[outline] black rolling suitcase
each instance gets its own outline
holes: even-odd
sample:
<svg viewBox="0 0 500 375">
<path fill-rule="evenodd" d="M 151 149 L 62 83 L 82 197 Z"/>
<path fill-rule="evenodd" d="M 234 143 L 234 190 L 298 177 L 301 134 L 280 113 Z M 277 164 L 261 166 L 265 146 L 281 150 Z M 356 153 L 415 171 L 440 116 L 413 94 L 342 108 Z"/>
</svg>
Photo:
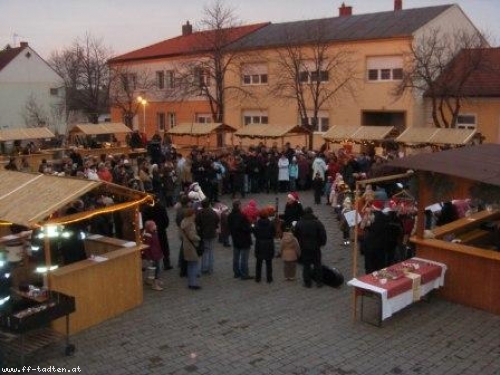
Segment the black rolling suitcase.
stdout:
<svg viewBox="0 0 500 375">
<path fill-rule="evenodd" d="M 323 265 L 322 266 L 322 273 L 323 283 L 326 285 L 336 288 L 338 288 L 343 285 L 344 281 L 344 277 L 340 271 L 336 268 L 334 267 L 330 267 Z"/>
</svg>

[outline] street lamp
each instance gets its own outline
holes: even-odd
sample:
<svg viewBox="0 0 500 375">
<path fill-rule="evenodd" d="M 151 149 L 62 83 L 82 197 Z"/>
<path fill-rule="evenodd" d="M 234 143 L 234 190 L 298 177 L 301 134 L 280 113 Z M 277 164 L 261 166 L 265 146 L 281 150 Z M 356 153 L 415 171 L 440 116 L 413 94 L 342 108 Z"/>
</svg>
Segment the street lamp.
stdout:
<svg viewBox="0 0 500 375">
<path fill-rule="evenodd" d="M 137 99 L 138 103 L 142 105 L 143 107 L 143 133 L 146 133 L 146 106 L 148 103 L 146 99 L 141 96 L 138 96 Z"/>
</svg>

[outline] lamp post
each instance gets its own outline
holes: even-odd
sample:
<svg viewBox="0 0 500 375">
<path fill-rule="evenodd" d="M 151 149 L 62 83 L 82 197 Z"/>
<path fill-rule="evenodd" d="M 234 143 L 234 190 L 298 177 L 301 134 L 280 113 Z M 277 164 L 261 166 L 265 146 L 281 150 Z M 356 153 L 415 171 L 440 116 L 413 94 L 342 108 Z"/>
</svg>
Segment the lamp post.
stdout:
<svg viewBox="0 0 500 375">
<path fill-rule="evenodd" d="M 137 99 L 138 103 L 142 105 L 143 109 L 143 132 L 145 135 L 146 131 L 146 106 L 148 103 L 146 99 L 141 96 L 140 95 Z"/>
</svg>

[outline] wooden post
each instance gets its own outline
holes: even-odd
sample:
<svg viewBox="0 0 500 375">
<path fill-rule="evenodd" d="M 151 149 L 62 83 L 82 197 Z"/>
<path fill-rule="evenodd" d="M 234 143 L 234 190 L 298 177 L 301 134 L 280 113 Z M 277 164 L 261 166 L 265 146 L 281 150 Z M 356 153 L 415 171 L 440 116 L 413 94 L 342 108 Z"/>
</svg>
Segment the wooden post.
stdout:
<svg viewBox="0 0 500 375">
<path fill-rule="evenodd" d="M 49 271 L 51 267 L 51 252 L 50 241 L 46 228 L 46 226 L 43 227 L 44 239 L 44 248 L 45 262 L 45 266 L 47 271 L 43 277 L 45 277 L 47 281 L 47 288 L 50 292 L 51 286 L 51 278 L 50 271 Z"/>
<path fill-rule="evenodd" d="M 143 242 L 141 241 L 140 226 L 140 221 L 141 219 L 139 210 L 139 206 L 138 204 L 135 208 L 135 216 L 134 214 L 135 221 L 134 225 L 135 241 L 137 245 L 139 245 Z"/>
</svg>

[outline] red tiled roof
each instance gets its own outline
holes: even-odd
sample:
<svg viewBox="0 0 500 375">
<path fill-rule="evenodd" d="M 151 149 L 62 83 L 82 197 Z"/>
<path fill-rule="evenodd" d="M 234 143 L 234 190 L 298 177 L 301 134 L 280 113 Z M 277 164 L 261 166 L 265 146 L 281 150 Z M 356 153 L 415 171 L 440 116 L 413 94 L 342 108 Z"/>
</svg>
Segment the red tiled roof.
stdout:
<svg viewBox="0 0 500 375">
<path fill-rule="evenodd" d="M 0 50 L 0 71 L 10 63 L 25 47 L 21 47 L 13 48 L 9 48 L 2 50 Z"/>
<path fill-rule="evenodd" d="M 213 49 L 213 43 L 216 33 L 221 32 L 225 33 L 219 38 L 224 41 L 224 45 L 230 44 L 251 33 L 256 31 L 270 23 L 266 22 L 238 27 L 228 28 L 220 30 L 213 30 L 194 32 L 188 35 L 183 35 L 154 44 L 110 59 L 109 63 L 135 60 L 150 59 L 154 58 L 174 56 L 206 52 Z"/>
<path fill-rule="evenodd" d="M 460 96 L 471 97 L 500 97 L 500 48 L 478 48 L 464 50 L 454 59 L 447 70 L 438 78 L 437 83 L 443 82 L 443 90 L 453 92 L 453 86 L 450 82 L 457 81 L 457 88 L 460 92 Z M 463 70 L 471 68 L 475 63 L 476 66 L 467 78 L 464 84 L 460 87 L 459 78 L 464 76 Z M 425 95 L 430 95 L 427 91 Z"/>
</svg>

